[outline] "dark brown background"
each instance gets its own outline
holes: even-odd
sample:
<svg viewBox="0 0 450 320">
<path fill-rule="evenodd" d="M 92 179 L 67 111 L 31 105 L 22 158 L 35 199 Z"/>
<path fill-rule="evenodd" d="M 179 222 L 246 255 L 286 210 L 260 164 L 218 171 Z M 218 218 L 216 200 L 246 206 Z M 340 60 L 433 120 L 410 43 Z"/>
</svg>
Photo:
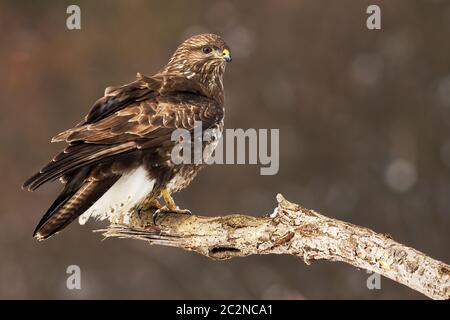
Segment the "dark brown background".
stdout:
<svg viewBox="0 0 450 320">
<path fill-rule="evenodd" d="M 166 63 L 174 48 L 189 35 L 202 32 L 220 33 L 231 46 L 234 60 L 227 70 L 225 79 L 227 102 L 226 127 L 231 128 L 280 128 L 280 170 L 277 176 L 260 176 L 258 166 L 215 166 L 205 169 L 189 188 L 175 197 L 180 205 L 200 214 L 217 214 L 239 212 L 261 215 L 274 209 L 276 192 L 281 192 L 289 199 L 338 218 L 375 229 L 449 263 L 450 186 L 450 2 L 442 0 L 350 1 L 316 0 L 294 1 L 115 1 L 1 1 L 0 6 L 0 101 L 1 199 L 0 222 L 0 298 L 376 298 L 423 298 L 418 294 L 383 277 L 381 290 L 369 291 L 366 287 L 367 273 L 339 263 L 319 262 L 307 266 L 297 258 L 285 256 L 262 256 L 218 262 L 179 249 L 151 247 L 141 241 L 115 240 L 101 241 L 101 235 L 91 232 L 102 224 L 73 225 L 47 242 L 39 243 L 31 238 L 33 228 L 61 187 L 56 183 L 33 193 L 20 190 L 21 183 L 62 147 L 49 144 L 50 137 L 78 122 L 106 87 L 132 81 L 137 71 L 150 75 Z M 65 24 L 67 6 L 76 2 L 82 8 L 82 31 L 67 31 Z M 382 9 L 382 31 L 369 31 L 365 26 L 367 4 L 380 4 Z M 82 272 L 82 291 L 66 290 L 66 266 L 78 264 Z"/>
</svg>

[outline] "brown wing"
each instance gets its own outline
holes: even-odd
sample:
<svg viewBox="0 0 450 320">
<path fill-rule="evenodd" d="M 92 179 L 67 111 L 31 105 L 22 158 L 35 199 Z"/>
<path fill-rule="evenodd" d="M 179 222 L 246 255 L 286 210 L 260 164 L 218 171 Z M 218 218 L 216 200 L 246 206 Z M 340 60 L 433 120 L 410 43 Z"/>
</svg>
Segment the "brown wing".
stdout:
<svg viewBox="0 0 450 320">
<path fill-rule="evenodd" d="M 169 95 L 181 92 L 189 92 L 201 96 L 205 96 L 205 91 L 201 84 L 197 82 L 191 81 L 183 77 L 168 74 L 149 77 L 144 76 L 138 73 L 136 81 L 122 86 L 112 87 L 106 87 L 104 96 L 95 102 L 88 114 L 86 116 L 84 121 L 77 126 L 79 126 L 90 123 L 95 123 L 130 104 L 147 100 L 160 95 Z"/>
<path fill-rule="evenodd" d="M 207 128 L 223 119 L 223 107 L 213 100 L 200 95 L 188 92 L 179 92 L 165 95 L 159 95 L 140 102 L 135 102 L 93 123 L 81 124 L 54 137 L 52 141 L 66 141 L 70 145 L 36 174 L 24 183 L 24 187 L 33 190 L 46 182 L 60 177 L 75 170 L 98 162 L 116 155 L 143 149 L 152 149 L 171 141 L 172 131 L 180 127 L 189 130 L 194 130 L 194 121 L 202 121 L 203 129 Z"/>
</svg>

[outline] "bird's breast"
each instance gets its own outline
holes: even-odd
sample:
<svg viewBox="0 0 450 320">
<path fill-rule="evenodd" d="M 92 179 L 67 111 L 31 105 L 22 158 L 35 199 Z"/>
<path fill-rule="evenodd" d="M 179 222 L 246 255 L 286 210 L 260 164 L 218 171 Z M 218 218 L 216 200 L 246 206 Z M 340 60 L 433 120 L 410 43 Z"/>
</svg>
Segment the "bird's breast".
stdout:
<svg viewBox="0 0 450 320">
<path fill-rule="evenodd" d="M 219 144 L 222 137 L 223 127 L 223 125 L 224 127 L 223 120 L 221 122 L 215 125 L 208 129 L 206 133 L 204 133 L 204 138 L 206 141 L 203 146 L 204 146 L 203 151 L 203 162 L 206 163 L 210 163 L 211 158 L 215 150 Z"/>
<path fill-rule="evenodd" d="M 176 192 L 187 187 L 192 181 L 203 167 L 207 165 L 211 159 L 213 155 L 214 151 L 219 144 L 222 137 L 223 127 L 223 119 L 222 121 L 211 127 L 203 132 L 202 153 L 202 158 L 200 163 L 182 164 L 175 166 L 173 171 L 174 173 L 167 186 L 170 192 Z"/>
</svg>

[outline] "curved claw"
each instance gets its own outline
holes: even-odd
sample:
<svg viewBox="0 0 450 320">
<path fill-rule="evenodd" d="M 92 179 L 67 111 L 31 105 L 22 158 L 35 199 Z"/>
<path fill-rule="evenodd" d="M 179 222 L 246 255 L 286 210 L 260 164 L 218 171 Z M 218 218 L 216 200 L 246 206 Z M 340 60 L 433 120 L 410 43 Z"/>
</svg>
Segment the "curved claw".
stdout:
<svg viewBox="0 0 450 320">
<path fill-rule="evenodd" d="M 186 209 L 180 209 L 178 206 L 173 209 L 168 208 L 167 206 L 164 206 L 154 212 L 153 217 L 153 223 L 156 224 L 156 220 L 159 214 L 165 214 L 170 213 L 183 214 L 192 215 L 192 213 L 190 210 Z"/>
<path fill-rule="evenodd" d="M 164 206 L 154 212 L 158 214 L 161 213 L 170 213 L 185 214 L 192 215 L 191 211 L 187 209 L 180 209 L 178 206 L 173 209 L 168 208 L 167 206 Z"/>
</svg>

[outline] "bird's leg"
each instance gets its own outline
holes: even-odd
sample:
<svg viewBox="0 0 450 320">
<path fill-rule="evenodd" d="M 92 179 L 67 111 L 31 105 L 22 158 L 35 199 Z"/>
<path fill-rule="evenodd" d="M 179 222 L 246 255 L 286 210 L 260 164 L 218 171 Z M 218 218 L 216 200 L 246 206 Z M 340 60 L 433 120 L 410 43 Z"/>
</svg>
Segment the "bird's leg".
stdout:
<svg viewBox="0 0 450 320">
<path fill-rule="evenodd" d="M 186 209 L 180 209 L 175 203 L 168 190 L 164 188 L 161 192 L 161 194 L 166 204 L 165 206 L 159 209 L 158 209 L 156 213 L 174 213 L 187 214 L 191 215 L 190 211 Z"/>
</svg>

